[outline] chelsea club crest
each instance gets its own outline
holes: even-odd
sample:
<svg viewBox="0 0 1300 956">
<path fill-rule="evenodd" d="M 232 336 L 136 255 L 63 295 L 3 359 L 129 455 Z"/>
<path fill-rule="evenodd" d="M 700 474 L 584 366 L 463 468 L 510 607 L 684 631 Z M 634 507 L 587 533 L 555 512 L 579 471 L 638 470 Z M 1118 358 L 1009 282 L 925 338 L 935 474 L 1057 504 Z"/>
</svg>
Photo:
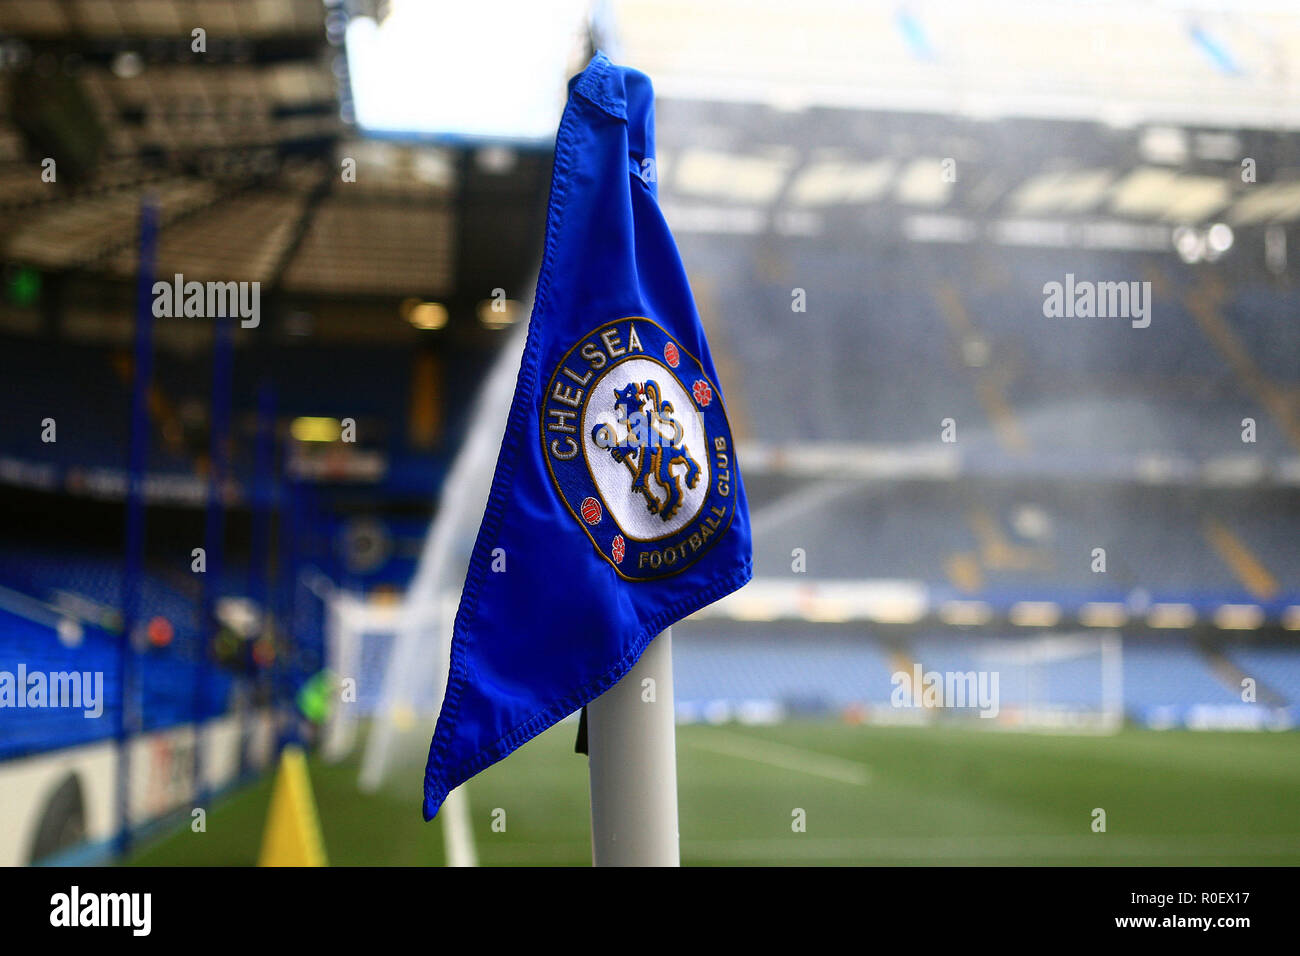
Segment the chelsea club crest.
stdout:
<svg viewBox="0 0 1300 956">
<path fill-rule="evenodd" d="M 734 513 L 734 452 L 725 410 L 701 363 L 656 322 L 640 316 L 607 322 L 576 343 L 559 362 L 546 387 L 541 422 L 543 452 L 555 485 L 571 514 L 599 552 L 625 580 L 646 580 L 679 573 L 694 564 L 727 531 Z"/>
</svg>

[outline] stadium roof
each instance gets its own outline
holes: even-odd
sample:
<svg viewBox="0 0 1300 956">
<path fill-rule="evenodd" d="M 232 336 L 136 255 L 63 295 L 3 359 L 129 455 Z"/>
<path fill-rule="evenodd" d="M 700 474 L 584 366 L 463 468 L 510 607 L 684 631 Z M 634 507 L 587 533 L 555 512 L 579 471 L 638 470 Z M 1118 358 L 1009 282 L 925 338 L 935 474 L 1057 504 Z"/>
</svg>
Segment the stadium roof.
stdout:
<svg viewBox="0 0 1300 956">
<path fill-rule="evenodd" d="M 761 102 L 792 109 L 820 106 L 949 113 L 985 118 L 1012 117 L 1100 120 L 1124 126 L 1153 122 L 1253 128 L 1297 128 L 1300 123 L 1300 7 L 1276 0 L 1210 3 L 1182 0 L 1077 3 L 1066 0 L 990 0 L 978 3 L 945 3 L 934 0 L 808 0 L 793 5 L 779 0 L 726 0 L 702 5 L 688 0 L 616 0 L 612 7 L 625 61 L 653 75 L 660 96 L 713 101 Z"/>
</svg>

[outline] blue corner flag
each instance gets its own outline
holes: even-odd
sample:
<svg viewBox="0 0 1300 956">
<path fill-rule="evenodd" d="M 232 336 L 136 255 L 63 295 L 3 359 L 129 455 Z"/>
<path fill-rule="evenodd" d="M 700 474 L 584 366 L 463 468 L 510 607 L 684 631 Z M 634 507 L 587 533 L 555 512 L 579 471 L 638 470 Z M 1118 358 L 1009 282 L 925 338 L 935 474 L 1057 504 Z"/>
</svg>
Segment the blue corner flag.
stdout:
<svg viewBox="0 0 1300 956">
<path fill-rule="evenodd" d="M 487 505 L 454 624 L 448 684 L 425 770 L 424 816 L 431 820 L 452 789 L 609 689 L 637 662 L 647 644 L 665 627 L 744 585 L 752 574 L 751 534 L 746 500 L 719 383 L 679 255 L 657 202 L 652 89 L 647 77 L 598 55 L 572 82 L 557 137 L 543 258 L 525 350 Z"/>
</svg>

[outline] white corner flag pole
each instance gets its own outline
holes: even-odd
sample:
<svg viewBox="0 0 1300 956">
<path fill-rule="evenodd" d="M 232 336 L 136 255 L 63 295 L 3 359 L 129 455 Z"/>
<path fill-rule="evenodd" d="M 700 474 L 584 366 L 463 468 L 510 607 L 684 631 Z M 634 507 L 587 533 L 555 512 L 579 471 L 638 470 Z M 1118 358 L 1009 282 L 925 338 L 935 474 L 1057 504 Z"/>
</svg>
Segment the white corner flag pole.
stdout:
<svg viewBox="0 0 1300 956">
<path fill-rule="evenodd" d="M 674 705 L 671 658 L 671 627 L 650 641 L 638 662 L 619 683 L 588 705 L 587 720 L 591 802 L 593 861 L 594 866 L 680 866 L 676 779 Z"/>
</svg>

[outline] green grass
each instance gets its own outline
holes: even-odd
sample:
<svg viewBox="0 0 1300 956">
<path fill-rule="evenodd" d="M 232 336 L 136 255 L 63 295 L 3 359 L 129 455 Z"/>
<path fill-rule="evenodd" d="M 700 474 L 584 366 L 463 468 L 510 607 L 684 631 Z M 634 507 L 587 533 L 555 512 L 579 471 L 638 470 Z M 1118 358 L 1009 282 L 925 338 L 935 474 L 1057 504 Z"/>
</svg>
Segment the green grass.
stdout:
<svg viewBox="0 0 1300 956">
<path fill-rule="evenodd" d="M 1111 737 L 1037 735 L 963 729 L 861 727 L 819 722 L 794 722 L 772 727 L 678 727 L 680 824 L 684 864 L 947 864 L 1300 865 L 1300 735 L 1127 731 Z M 480 864 L 588 865 L 590 861 L 586 760 L 572 753 L 573 725 L 554 728 L 469 783 L 468 794 Z M 412 761 L 377 795 L 358 793 L 356 759 L 330 766 L 313 757 L 310 770 L 331 864 L 439 865 L 444 861 L 440 824 L 423 824 L 419 815 L 422 766 Z M 246 865 L 255 862 L 270 792 L 269 777 L 209 807 L 206 834 L 183 830 L 142 849 L 131 862 L 156 865 Z M 1105 809 L 1106 833 L 1092 832 L 1093 808 Z M 792 832 L 794 809 L 805 811 L 807 832 Z M 493 810 L 505 810 L 505 832 L 492 832 Z"/>
</svg>

